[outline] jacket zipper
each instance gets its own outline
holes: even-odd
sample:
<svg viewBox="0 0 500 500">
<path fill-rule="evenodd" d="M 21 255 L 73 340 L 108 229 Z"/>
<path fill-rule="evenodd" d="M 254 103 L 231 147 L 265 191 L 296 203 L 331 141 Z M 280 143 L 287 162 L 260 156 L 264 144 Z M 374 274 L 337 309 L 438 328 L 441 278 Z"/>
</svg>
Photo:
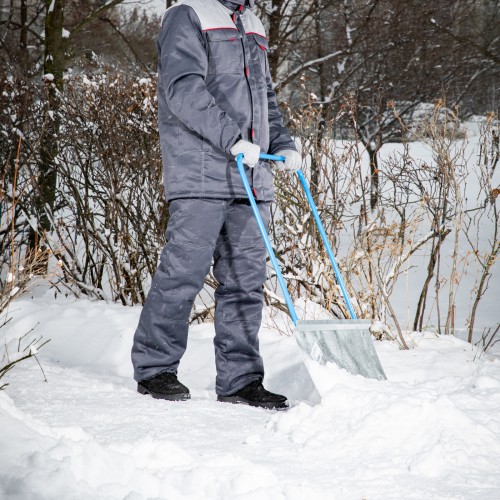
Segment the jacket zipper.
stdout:
<svg viewBox="0 0 500 500">
<path fill-rule="evenodd" d="M 254 106 L 252 90 L 249 79 L 249 67 L 247 64 L 247 56 L 245 48 L 246 33 L 240 31 L 238 24 L 236 24 L 236 16 L 239 14 L 233 13 L 233 21 L 242 37 L 241 42 L 243 51 L 244 63 L 244 71 L 245 77 L 248 87 L 250 99 L 251 111 L 250 143 L 251 141 L 253 144 L 254 136 Z M 254 183 L 254 170 L 252 167 L 251 172 L 251 180 L 250 184 L 252 188 L 253 194 L 257 200 L 257 194 L 256 190 L 253 185 Z M 243 28 L 243 24 L 239 16 L 239 23 Z"/>
</svg>

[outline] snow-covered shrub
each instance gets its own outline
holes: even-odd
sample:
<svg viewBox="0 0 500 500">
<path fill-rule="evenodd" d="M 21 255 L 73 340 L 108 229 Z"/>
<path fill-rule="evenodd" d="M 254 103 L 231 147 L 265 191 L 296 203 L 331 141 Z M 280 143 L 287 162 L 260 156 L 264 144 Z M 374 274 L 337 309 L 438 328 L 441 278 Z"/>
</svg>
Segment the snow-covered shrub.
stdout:
<svg viewBox="0 0 500 500">
<path fill-rule="evenodd" d="M 357 143 L 350 141 L 332 141 L 338 117 L 324 118 L 322 106 L 315 105 L 314 96 L 308 96 L 302 109 L 298 113 L 291 112 L 291 121 L 294 132 L 300 142 L 303 159 L 303 170 L 319 212 L 327 235 L 335 253 L 338 253 L 341 242 L 339 232 L 359 219 L 359 206 L 352 210 L 368 188 L 366 180 L 360 182 L 360 163 Z M 330 261 L 318 232 L 306 197 L 297 177 L 278 173 L 276 177 L 276 205 L 272 215 L 271 232 L 284 275 L 289 285 L 289 291 L 294 299 L 301 298 L 314 301 L 339 318 L 350 317 L 335 279 Z M 351 294 L 356 300 L 356 295 L 352 289 Z"/>
<path fill-rule="evenodd" d="M 332 140 L 337 116 L 325 112 L 312 97 L 292 120 L 302 148 L 303 169 L 308 179 L 329 239 L 340 258 L 339 264 L 359 317 L 374 319 L 393 325 L 401 332 L 398 317 L 402 315 L 392 307 L 392 294 L 402 286 L 397 283 L 412 269 L 419 265 L 418 289 L 411 296 L 416 298 L 410 307 L 414 315 L 413 328 L 420 330 L 426 327 L 431 311 L 440 332 L 453 333 L 455 326 L 456 299 L 461 279 L 466 271 L 463 263 L 466 256 L 459 240 L 466 231 L 469 239 L 479 225 L 475 224 L 464 225 L 464 214 L 476 214 L 478 208 L 471 201 L 466 209 L 465 203 L 468 177 L 473 171 L 481 171 L 470 158 L 470 150 L 456 113 L 448 114 L 446 127 L 442 126 L 444 104 L 437 100 L 435 112 L 421 122 L 422 134 L 417 145 L 406 142 L 392 148 L 392 154 L 382 154 L 378 164 L 379 198 L 377 209 L 370 210 L 371 181 L 366 148 L 358 141 Z M 294 177 L 278 175 L 277 180 L 277 207 L 273 215 L 272 234 L 293 297 L 311 300 L 321 305 L 337 317 L 348 317 L 344 303 L 300 185 Z M 493 263 L 498 253 L 498 240 L 496 233 L 491 235 L 492 245 L 487 254 L 472 252 L 476 257 L 480 255 L 483 267 L 491 275 Z M 484 198 L 489 200 L 489 217 L 495 217 L 495 190 L 483 172 L 481 185 L 485 185 Z M 496 165 L 491 144 L 495 137 L 494 131 L 488 143 L 483 143 L 483 157 L 488 156 L 488 164 Z M 476 291 L 461 289 L 461 293 L 471 297 Z M 425 156 L 414 153 L 425 147 Z M 486 226 L 498 230 L 498 222 Z"/>
<path fill-rule="evenodd" d="M 162 191 L 160 149 L 156 124 L 156 84 L 150 79 L 127 79 L 117 74 L 101 74 L 90 77 L 85 75 L 68 80 L 59 111 L 61 118 L 61 135 L 59 143 L 59 153 L 56 159 L 58 174 L 57 208 L 51 215 L 53 230 L 49 238 L 51 248 L 62 263 L 63 282 L 92 297 L 121 301 L 125 306 L 144 302 L 149 278 L 156 269 L 158 255 L 164 243 L 164 232 L 167 213 Z"/>
<path fill-rule="evenodd" d="M 30 223 L 35 225 L 35 220 L 31 217 L 30 208 L 34 186 L 33 179 L 31 175 L 31 166 L 39 161 L 39 146 L 44 124 L 43 110 L 41 108 L 39 92 L 43 92 L 43 87 L 30 84 L 24 80 L 8 74 L 0 77 L 0 218 L 0 256 L 5 260 L 7 255 L 11 253 L 12 241 L 27 241 L 30 230 Z"/>
<path fill-rule="evenodd" d="M 156 83 L 154 78 L 134 78 L 109 70 L 93 74 L 66 76 L 64 91 L 49 93 L 50 83 L 26 83 L 7 76 L 2 82 L 0 123 L 2 183 L 0 250 L 4 261 L 14 239 L 23 256 L 29 248 L 48 252 L 41 267 L 59 289 L 61 284 L 77 294 L 129 304 L 143 303 L 163 245 L 167 213 L 162 191 L 160 147 L 156 123 Z M 464 225 L 471 207 L 464 211 L 464 169 L 477 169 L 483 201 L 474 213 L 487 213 L 492 221 L 497 215 L 496 202 L 498 191 L 492 184 L 492 173 L 498 161 L 498 132 L 494 126 L 482 142 L 481 167 L 467 160 L 457 115 L 451 114 L 446 129 L 441 126 L 443 114 L 439 100 L 420 138 L 431 158 L 417 158 L 408 143 L 398 144 L 392 155 L 382 154 L 377 163 L 378 205 L 372 209 L 373 176 L 370 153 L 362 139 L 334 140 L 338 124 L 358 119 L 350 102 L 336 110 L 307 93 L 302 108 L 287 113 L 303 155 L 303 168 L 359 317 L 398 324 L 390 301 L 400 277 L 412 267 L 415 257 L 426 259 L 425 278 L 415 309 L 414 329 L 425 328 L 424 312 L 439 305 L 448 332 L 453 330 L 456 289 L 460 280 L 459 263 L 463 257 L 457 250 L 457 233 L 463 231 L 470 236 L 479 224 L 477 216 Z M 278 173 L 270 233 L 293 298 L 314 302 L 338 318 L 349 316 L 305 197 L 296 177 Z M 42 145 L 50 132 L 57 145 L 52 167 L 57 179 L 53 206 L 41 204 L 38 196 L 44 186 Z M 208 304 L 193 311 L 192 320 L 209 320 L 214 307 L 209 294 L 218 286 L 213 276 L 209 275 L 201 298 Z M 489 279 L 499 248 L 493 245 L 489 250 L 471 251 L 485 271 L 483 285 Z M 286 311 L 271 270 L 265 289 L 266 303 Z M 439 264 L 445 240 L 454 243 L 451 270 Z M 431 288 L 440 295 L 447 285 L 447 300 L 429 299 Z M 44 217 L 50 222 L 49 230 L 40 231 Z M 484 295 L 485 287 L 479 284 L 478 300 Z M 6 211 L 13 215 L 7 223 Z M 22 194 L 22 202 L 13 202 Z"/>
<path fill-rule="evenodd" d="M 167 213 L 162 193 L 160 148 L 156 126 L 156 82 L 148 78 L 127 78 L 114 71 L 95 75 L 66 76 L 64 92 L 53 91 L 50 82 L 25 82 L 8 75 L 2 79 L 0 126 L 1 204 L 0 251 L 3 256 L 10 251 L 10 236 L 13 229 L 22 253 L 29 249 L 46 254 L 49 250 L 54 257 L 40 263 L 39 274 L 49 273 L 54 284 L 61 283 L 76 293 L 83 293 L 93 297 L 120 300 L 124 305 L 144 302 L 149 279 L 156 268 L 158 254 L 163 245 Z M 47 188 L 47 170 L 43 155 L 48 136 L 57 146 L 49 174 L 55 171 L 56 181 L 53 206 L 40 202 L 42 190 Z M 12 203 L 14 165 L 18 191 L 23 193 L 22 203 Z M 9 210 L 13 212 L 8 224 L 5 214 Z"/>
<path fill-rule="evenodd" d="M 415 102 L 417 103 L 391 101 L 386 113 L 390 116 L 397 115 L 397 121 L 399 125 L 397 132 L 390 136 L 391 142 L 395 142 L 413 140 L 419 141 L 424 137 L 432 137 L 432 133 L 428 135 L 430 125 L 443 136 L 449 137 L 453 140 L 461 139 L 465 139 L 465 131 L 457 121 L 457 114 L 456 110 L 449 108 L 444 99 L 436 99 L 433 103 L 425 102 Z"/>
<path fill-rule="evenodd" d="M 474 177 L 472 181 L 478 189 L 476 205 L 465 210 L 463 232 L 470 249 L 468 256 L 473 261 L 473 265 L 477 270 L 475 284 L 472 297 L 472 308 L 468 322 L 468 341 L 472 342 L 478 305 L 488 288 L 500 251 L 500 211 L 498 205 L 498 198 L 500 194 L 500 185 L 496 184 L 494 178 L 498 179 L 498 172 L 497 168 L 500 161 L 500 124 L 497 113 L 490 113 L 480 124 L 480 149 L 476 164 L 473 171 Z M 483 349 L 486 351 L 499 340 L 499 328 L 497 323 L 497 327 L 486 332 L 482 335 Z M 493 231 L 489 234 L 484 230 L 492 227 Z"/>
<path fill-rule="evenodd" d="M 47 262 L 47 253 L 39 248 L 31 249 L 26 243 L 26 207 L 25 203 L 29 198 L 30 187 L 25 175 L 21 175 L 19 164 L 21 156 L 22 134 L 18 138 L 17 152 L 15 158 L 7 158 L 2 175 L 0 190 L 1 195 L 0 204 L 0 325 L 0 390 L 4 389 L 8 384 L 3 384 L 1 379 L 17 364 L 36 355 L 38 351 L 47 341 L 42 342 L 42 338 L 34 335 L 32 330 L 28 331 L 22 338 L 11 338 L 8 333 L 8 325 L 10 321 L 9 308 L 14 299 L 26 291 L 33 282 L 33 276 L 40 267 L 40 262 Z"/>
<path fill-rule="evenodd" d="M 388 315 L 401 333 L 396 313 L 392 308 L 390 298 L 400 274 L 408 272 L 416 256 L 423 256 L 430 250 L 427 267 L 422 270 L 421 275 L 426 277 L 418 298 L 413 326 L 415 330 L 424 328 L 424 313 L 429 305 L 428 295 L 431 283 L 435 283 L 438 330 L 441 329 L 440 318 L 445 315 L 445 326 L 447 334 L 452 331 L 456 288 L 461 278 L 458 268 L 459 255 L 457 239 L 461 229 L 466 168 L 465 142 L 457 140 L 462 137 L 458 116 L 445 108 L 443 102 L 437 100 L 433 113 L 421 120 L 419 141 L 428 145 L 433 161 L 426 161 L 412 156 L 408 143 L 381 162 L 379 176 L 380 197 L 378 209 L 368 216 L 353 241 L 354 252 L 350 256 L 350 268 L 351 280 L 361 292 L 365 303 L 370 305 L 372 316 L 378 315 L 385 322 Z M 451 267 L 444 270 L 440 263 L 444 239 L 451 234 L 453 238 L 452 256 L 447 260 Z M 448 290 L 447 300 L 443 300 L 439 291 L 447 286 Z M 447 121 L 443 127 L 443 116 Z M 413 131 L 412 138 L 418 132 Z"/>
</svg>

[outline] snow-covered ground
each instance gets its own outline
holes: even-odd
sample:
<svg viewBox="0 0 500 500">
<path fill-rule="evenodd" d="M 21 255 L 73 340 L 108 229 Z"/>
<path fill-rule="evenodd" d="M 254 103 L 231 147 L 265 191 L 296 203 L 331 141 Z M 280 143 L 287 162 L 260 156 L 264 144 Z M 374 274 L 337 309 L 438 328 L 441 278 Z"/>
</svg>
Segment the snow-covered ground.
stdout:
<svg viewBox="0 0 500 500">
<path fill-rule="evenodd" d="M 453 337 L 437 337 L 430 333 L 413 335 L 414 348 L 406 352 L 389 342 L 377 342 L 377 350 L 389 380 L 382 382 L 355 377 L 338 370 L 330 370 L 337 383 L 322 401 L 302 363 L 295 340 L 268 326 L 261 330 L 261 343 L 267 371 L 266 386 L 289 395 L 293 406 L 288 412 L 276 412 L 215 402 L 214 384 L 213 325 L 207 324 L 191 327 L 187 353 L 181 365 L 179 378 L 191 388 L 192 400 L 181 403 L 157 401 L 136 393 L 128 354 L 141 308 L 58 297 L 49 292 L 34 300 L 27 296 L 14 302 L 10 312 L 13 319 L 7 326 L 7 340 L 17 338 L 38 324 L 33 333 L 52 340 L 37 355 L 48 381 L 33 358 L 21 364 L 5 377 L 10 384 L 0 395 L 0 499 L 274 499 L 500 499 L 500 357 L 481 356 L 469 345 Z M 283 317 L 267 318 L 266 325 L 282 325 Z"/>
</svg>

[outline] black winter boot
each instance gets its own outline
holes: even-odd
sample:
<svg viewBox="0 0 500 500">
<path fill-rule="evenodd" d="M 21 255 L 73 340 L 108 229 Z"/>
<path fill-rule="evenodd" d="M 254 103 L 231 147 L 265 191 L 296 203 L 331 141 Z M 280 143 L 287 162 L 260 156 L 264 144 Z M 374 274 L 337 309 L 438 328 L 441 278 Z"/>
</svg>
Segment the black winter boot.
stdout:
<svg viewBox="0 0 500 500">
<path fill-rule="evenodd" d="M 218 401 L 236 404 L 242 404 L 269 409 L 274 409 L 279 410 L 288 408 L 287 398 L 281 395 L 272 393 L 266 390 L 263 386 L 261 381 L 257 380 L 249 384 L 235 393 L 229 396 L 218 396 Z"/>
<path fill-rule="evenodd" d="M 138 383 L 137 389 L 140 394 L 149 395 L 156 399 L 161 399 L 175 401 L 180 401 L 190 399 L 190 394 L 189 389 L 178 381 L 175 373 L 163 372 L 153 377 L 142 381 Z"/>
</svg>

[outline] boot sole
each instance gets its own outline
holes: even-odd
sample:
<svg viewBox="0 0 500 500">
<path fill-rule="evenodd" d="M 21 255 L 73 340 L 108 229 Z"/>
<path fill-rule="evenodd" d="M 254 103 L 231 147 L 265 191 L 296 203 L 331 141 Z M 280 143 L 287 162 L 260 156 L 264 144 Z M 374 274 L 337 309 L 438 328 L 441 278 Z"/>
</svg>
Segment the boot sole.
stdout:
<svg viewBox="0 0 500 500">
<path fill-rule="evenodd" d="M 267 409 L 278 410 L 287 410 L 289 407 L 287 401 L 281 402 L 263 402 L 253 401 L 243 398 L 239 396 L 218 396 L 217 399 L 220 402 L 235 404 L 240 404 Z"/>
<path fill-rule="evenodd" d="M 190 393 L 169 394 L 157 393 L 148 390 L 144 387 L 138 384 L 137 388 L 137 392 L 143 395 L 149 395 L 155 399 L 159 399 L 171 401 L 184 401 L 190 399 L 191 397 Z"/>
</svg>

